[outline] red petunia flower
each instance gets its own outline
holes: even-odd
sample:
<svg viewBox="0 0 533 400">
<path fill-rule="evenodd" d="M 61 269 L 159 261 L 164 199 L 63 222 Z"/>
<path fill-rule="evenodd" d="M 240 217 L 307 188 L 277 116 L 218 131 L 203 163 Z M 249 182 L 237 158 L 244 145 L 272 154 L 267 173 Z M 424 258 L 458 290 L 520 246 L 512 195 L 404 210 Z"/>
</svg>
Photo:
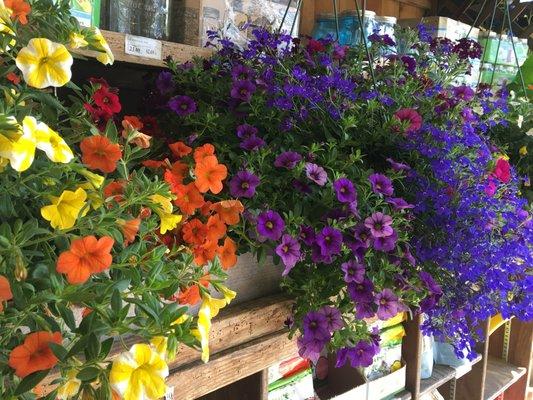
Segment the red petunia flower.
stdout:
<svg viewBox="0 0 533 400">
<path fill-rule="evenodd" d="M 401 109 L 394 114 L 394 118 L 402 123 L 407 123 L 407 126 L 404 132 L 405 134 L 414 132 L 420 129 L 422 125 L 422 118 L 415 109 L 409 108 L 404 108 L 406 109 Z"/>
<path fill-rule="evenodd" d="M 99 130 L 103 131 L 106 126 L 108 121 L 112 118 L 112 114 L 103 109 L 95 108 L 90 103 L 86 103 L 82 106 L 90 113 L 93 123 L 98 127 Z"/>
<path fill-rule="evenodd" d="M 6 76 L 6 78 L 10 81 L 15 84 L 19 84 L 21 80 L 21 79 L 18 75 L 13 72 L 9 72 Z"/>
<path fill-rule="evenodd" d="M 121 105 L 118 96 L 107 87 L 101 87 L 93 93 L 93 99 L 96 105 L 107 112 L 111 114 L 115 114 L 121 112 Z"/>
</svg>

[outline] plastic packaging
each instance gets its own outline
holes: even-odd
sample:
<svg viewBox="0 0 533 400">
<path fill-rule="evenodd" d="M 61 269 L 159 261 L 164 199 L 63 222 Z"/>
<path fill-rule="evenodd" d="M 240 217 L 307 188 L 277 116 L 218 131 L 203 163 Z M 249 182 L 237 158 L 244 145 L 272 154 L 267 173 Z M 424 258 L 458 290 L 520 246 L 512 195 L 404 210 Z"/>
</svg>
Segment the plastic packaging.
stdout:
<svg viewBox="0 0 533 400">
<path fill-rule="evenodd" d="M 126 33 L 163 40 L 168 39 L 169 35 L 169 4 L 171 0 L 114 0 L 108 2 L 108 29 L 113 31 Z"/>
<path fill-rule="evenodd" d="M 433 346 L 434 340 L 432 336 L 423 336 L 422 342 L 421 365 L 421 378 L 426 379 L 431 377 L 433 369 L 434 359 Z"/>
<path fill-rule="evenodd" d="M 470 363 L 467 358 L 458 358 L 455 354 L 453 346 L 447 343 L 436 341 L 434 341 L 433 346 L 433 354 L 435 363 L 438 364 L 447 365 L 453 367 L 459 367 Z M 466 349 L 464 355 L 466 356 Z"/>
<path fill-rule="evenodd" d="M 356 11 L 346 11 L 341 14 L 339 24 L 339 43 L 342 45 L 354 46 L 362 42 L 360 20 Z M 363 31 L 366 38 L 373 32 L 374 26 L 374 21 L 375 13 L 368 10 L 364 12 L 363 18 Z M 361 10 L 359 14 L 363 14 Z"/>
<path fill-rule="evenodd" d="M 323 14 L 318 14 L 316 20 L 312 35 L 316 39 L 326 38 L 330 37 L 332 38 L 336 38 L 336 24 L 334 14 L 328 13 L 321 13 Z"/>
</svg>

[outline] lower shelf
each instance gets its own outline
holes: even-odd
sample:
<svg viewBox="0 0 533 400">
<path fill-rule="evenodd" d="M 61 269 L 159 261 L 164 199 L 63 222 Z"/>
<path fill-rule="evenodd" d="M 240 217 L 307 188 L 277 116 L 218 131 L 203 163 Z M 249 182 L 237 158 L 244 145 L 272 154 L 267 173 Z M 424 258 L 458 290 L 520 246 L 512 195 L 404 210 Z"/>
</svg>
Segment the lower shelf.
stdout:
<svg viewBox="0 0 533 400">
<path fill-rule="evenodd" d="M 526 368 L 522 367 L 517 367 L 507 363 L 503 360 L 492 357 L 489 357 L 486 374 L 484 394 L 484 400 L 493 400 L 502 393 L 526 373 Z"/>
</svg>

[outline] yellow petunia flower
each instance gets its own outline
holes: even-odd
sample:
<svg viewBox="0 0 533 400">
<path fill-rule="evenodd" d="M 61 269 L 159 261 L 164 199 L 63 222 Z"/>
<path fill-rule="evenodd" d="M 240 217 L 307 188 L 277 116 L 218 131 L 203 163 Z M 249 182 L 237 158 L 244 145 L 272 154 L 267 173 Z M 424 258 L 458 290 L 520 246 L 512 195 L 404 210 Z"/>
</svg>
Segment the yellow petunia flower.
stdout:
<svg viewBox="0 0 533 400">
<path fill-rule="evenodd" d="M 90 40 L 90 44 L 100 52 L 96 57 L 98 61 L 105 65 L 112 65 L 114 62 L 114 56 L 106 40 L 103 36 L 98 28 L 92 28 L 93 31 L 92 40 Z"/>
<path fill-rule="evenodd" d="M 173 208 L 170 198 L 157 194 L 150 197 L 153 203 L 159 205 L 158 210 L 155 211 L 160 218 L 161 223 L 160 232 L 162 235 L 168 231 L 175 229 L 176 227 L 182 219 L 181 215 L 172 214 Z"/>
<path fill-rule="evenodd" d="M 74 192 L 66 190 L 58 197 L 52 197 L 52 204 L 41 208 L 41 214 L 44 219 L 48 220 L 53 228 L 66 229 L 73 227 L 81 211 L 86 204 L 87 194 L 84 189 L 80 187 Z M 83 216 L 87 211 L 85 209 Z"/>
<path fill-rule="evenodd" d="M 28 169 L 32 164 L 34 159 L 36 146 L 34 141 L 30 138 L 24 137 L 19 134 L 18 137 L 8 137 L 1 133 L 0 134 L 0 157 L 8 159 L 12 168 L 18 172 L 22 172 Z"/>
<path fill-rule="evenodd" d="M 228 304 L 229 304 L 236 294 L 235 292 L 221 285 L 221 289 L 225 298 L 221 299 L 217 299 L 210 296 L 209 294 L 203 293 L 202 296 L 203 301 L 198 313 L 198 317 L 197 336 L 200 341 L 202 352 L 201 357 L 202 361 L 207 362 L 209 361 L 209 335 L 211 327 L 211 319 L 217 316 L 220 310 Z"/>
<path fill-rule="evenodd" d="M 74 370 L 70 370 L 67 374 L 68 379 L 58 390 L 56 399 L 61 400 L 66 400 L 71 398 L 77 395 L 79 391 L 81 384 L 81 380 L 76 378 L 78 371 Z"/>
<path fill-rule="evenodd" d="M 0 3 L 0 35 L 3 36 L 5 35 L 12 36 L 12 38 L 4 49 L 0 49 L 0 53 L 8 51 L 16 45 L 15 33 L 11 27 L 11 18 L 12 10 L 4 6 L 3 0 Z"/>
<path fill-rule="evenodd" d="M 166 391 L 165 379 L 169 373 L 168 367 L 166 363 L 153 347 L 147 344 L 134 344 L 130 350 L 119 355 L 113 362 L 109 378 L 112 389 L 124 400 L 157 400 L 161 398 L 165 395 Z"/>
<path fill-rule="evenodd" d="M 525 145 L 523 146 L 519 149 L 519 155 L 522 157 L 526 156 L 528 153 L 527 146 Z"/>
<path fill-rule="evenodd" d="M 103 184 L 105 180 L 106 179 L 102 176 L 98 174 L 92 172 L 84 168 L 80 170 L 79 169 L 78 173 L 86 178 L 91 185 L 96 189 L 100 188 Z"/>
<path fill-rule="evenodd" d="M 23 121 L 23 137 L 31 138 L 35 143 L 37 148 L 45 152 L 49 159 L 54 162 L 68 163 L 75 157 L 72 151 L 66 143 L 59 135 L 59 134 L 50 128 L 43 122 L 38 122 L 34 117 L 26 116 Z"/>
<path fill-rule="evenodd" d="M 87 41 L 84 36 L 84 35 L 74 32 L 72 32 L 69 37 L 69 44 L 70 48 L 75 49 L 76 49 L 88 46 L 89 43 Z"/>
<path fill-rule="evenodd" d="M 51 86 L 55 87 L 59 87 L 63 86 L 71 80 L 71 67 L 73 62 L 73 58 L 64 45 L 53 42 L 45 38 L 34 38 L 29 41 L 28 45 L 20 50 L 16 58 L 16 65 L 22 71 L 24 79 L 28 85 L 36 88 L 41 89 Z"/>
<path fill-rule="evenodd" d="M 86 182 L 81 184 L 80 183 L 79 187 L 85 190 L 86 190 L 88 203 L 93 210 L 99 209 L 104 203 L 104 201 L 99 191 L 95 190 L 95 189 L 94 185 L 90 182 Z"/>
<path fill-rule="evenodd" d="M 151 339 L 150 343 L 157 353 L 164 359 L 166 359 L 166 355 L 168 344 L 168 338 L 167 338 L 163 336 L 158 336 Z"/>
</svg>

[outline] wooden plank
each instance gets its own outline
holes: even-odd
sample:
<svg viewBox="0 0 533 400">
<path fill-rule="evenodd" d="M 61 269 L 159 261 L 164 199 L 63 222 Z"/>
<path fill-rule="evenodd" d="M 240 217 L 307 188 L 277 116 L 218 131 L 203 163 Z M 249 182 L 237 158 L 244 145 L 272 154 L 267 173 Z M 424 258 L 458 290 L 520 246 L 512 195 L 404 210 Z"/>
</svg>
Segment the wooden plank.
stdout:
<svg viewBox="0 0 533 400">
<path fill-rule="evenodd" d="M 406 365 L 406 388 L 411 394 L 413 399 L 418 399 L 420 394 L 421 376 L 420 378 L 421 364 L 422 334 L 420 329 L 421 319 L 421 314 L 414 316 L 414 319 L 404 322 L 404 327 L 407 335 L 403 338 L 402 349 L 402 357 L 405 361 Z"/>
<path fill-rule="evenodd" d="M 204 48 L 164 41 L 161 41 L 162 45 L 162 60 L 153 59 L 125 54 L 125 34 L 111 31 L 101 31 L 107 41 L 115 57 L 115 61 L 137 64 L 148 66 L 164 67 L 164 58 L 171 57 L 178 62 L 182 63 L 191 60 L 194 56 L 203 57 L 207 57 L 212 54 L 212 50 Z M 95 57 L 97 53 L 92 51 L 76 49 L 73 53 L 87 57 Z"/>
<path fill-rule="evenodd" d="M 425 13 L 424 9 L 419 7 L 407 4 L 401 3 L 399 7 L 399 18 L 402 19 L 410 19 L 412 18 L 419 19 L 423 17 Z"/>
<path fill-rule="evenodd" d="M 433 5 L 431 0 L 398 0 L 401 4 L 410 5 L 419 8 L 428 10 L 432 8 Z"/>
<path fill-rule="evenodd" d="M 166 382 L 168 386 L 172 386 L 179 395 L 179 400 L 192 400 L 228 385 L 237 380 L 244 378 L 267 368 L 275 362 L 296 354 L 297 350 L 296 339 L 289 340 L 286 330 L 283 330 L 219 353 L 213 356 L 209 363 L 205 364 L 199 361 L 184 365 L 172 372 Z"/>
<path fill-rule="evenodd" d="M 433 368 L 432 376 L 427 379 L 421 379 L 420 386 L 420 397 L 431 392 L 450 380 L 454 378 L 456 371 L 454 368 L 447 366 L 443 365 L 435 364 Z"/>
<path fill-rule="evenodd" d="M 527 369 L 526 373 L 515 382 L 509 389 L 505 391 L 505 398 L 510 400 L 519 399 L 524 399 L 526 395 L 528 384 L 532 376 L 530 367 L 532 359 L 533 349 L 533 322 L 524 322 L 514 318 L 511 323 L 511 330 L 509 351 L 508 358 L 510 363 L 515 366 L 528 368 Z"/>
<path fill-rule="evenodd" d="M 506 390 L 508 388 L 522 377 L 526 375 L 526 368 L 522 367 L 518 367 L 496 358 L 490 357 L 488 361 L 485 385 L 484 400 L 493 400 Z M 522 397 L 507 397 L 511 400 L 522 400 L 525 396 L 525 391 Z"/>
<path fill-rule="evenodd" d="M 304 0 L 301 6 L 300 15 L 300 35 L 304 35 L 311 36 L 314 26 L 316 16 L 315 9 L 315 1 Z"/>
<path fill-rule="evenodd" d="M 483 400 L 484 387 L 486 375 L 485 372 L 487 368 L 488 356 L 488 349 L 489 347 L 488 342 L 489 320 L 488 318 L 482 327 L 483 335 L 486 339 L 476 346 L 476 350 L 482 357 L 481 361 L 472 366 L 472 370 L 467 374 L 456 381 L 456 400 Z"/>
</svg>

